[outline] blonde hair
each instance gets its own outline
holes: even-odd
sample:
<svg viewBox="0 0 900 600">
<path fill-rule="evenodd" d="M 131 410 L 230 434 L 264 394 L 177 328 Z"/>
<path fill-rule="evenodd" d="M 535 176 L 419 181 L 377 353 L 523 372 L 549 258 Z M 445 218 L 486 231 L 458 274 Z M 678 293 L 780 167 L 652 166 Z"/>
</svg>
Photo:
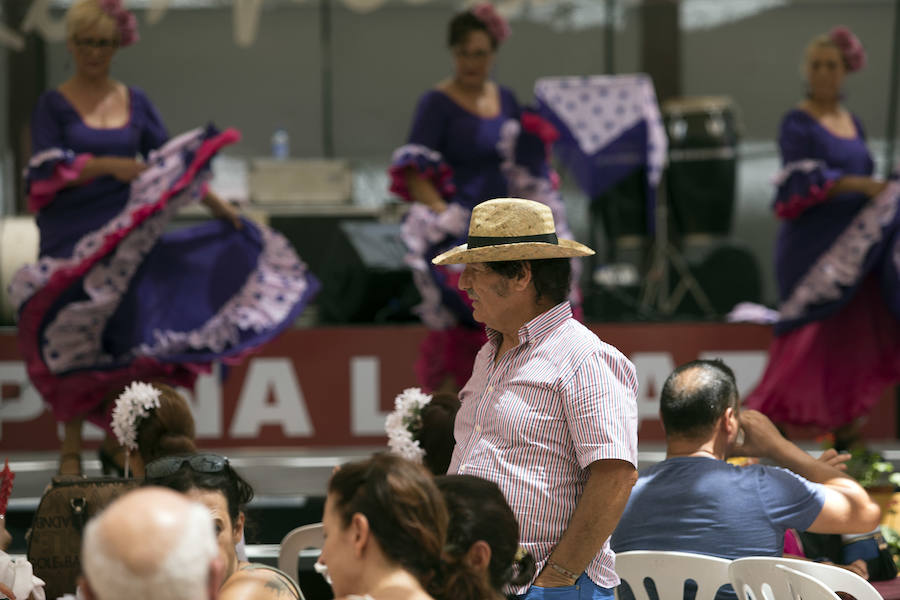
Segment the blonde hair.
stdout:
<svg viewBox="0 0 900 600">
<path fill-rule="evenodd" d="M 80 33 L 90 29 L 98 29 L 102 35 L 107 35 L 121 42 L 120 33 L 115 20 L 102 9 L 98 0 L 76 0 L 66 14 L 66 38 L 70 40 Z"/>
<path fill-rule="evenodd" d="M 846 69 L 847 65 L 841 49 L 830 35 L 826 34 L 821 34 L 814 37 L 807 45 L 804 51 L 804 67 L 808 61 L 813 51 L 820 48 L 832 48 L 837 50 L 841 63 Z"/>
</svg>

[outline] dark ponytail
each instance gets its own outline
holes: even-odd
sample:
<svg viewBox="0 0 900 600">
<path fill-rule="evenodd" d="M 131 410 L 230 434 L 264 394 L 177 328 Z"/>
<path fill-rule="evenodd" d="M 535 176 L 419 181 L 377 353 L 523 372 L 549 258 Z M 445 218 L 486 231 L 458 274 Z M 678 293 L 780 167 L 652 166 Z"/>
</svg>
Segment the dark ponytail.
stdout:
<svg viewBox="0 0 900 600">
<path fill-rule="evenodd" d="M 343 465 L 331 478 L 327 492 L 334 497 L 334 505 L 345 527 L 350 524 L 354 514 L 362 514 L 367 518 L 370 529 L 386 558 L 397 564 L 415 576 L 425 590 L 437 600 L 481 600 L 491 596 L 490 587 L 456 556 L 445 553 L 448 518 L 447 509 L 432 477 L 424 467 L 392 454 L 379 453 L 366 460 Z"/>
<path fill-rule="evenodd" d="M 460 559 L 467 553 L 474 543 L 480 540 L 486 542 L 491 547 L 491 558 L 489 566 L 489 580 L 495 593 L 501 593 L 509 585 L 520 586 L 529 584 L 535 575 L 535 559 L 527 552 L 519 552 L 519 528 L 518 523 L 500 488 L 493 482 L 470 475 L 451 475 L 436 478 L 435 482 L 443 495 L 450 517 L 448 533 L 448 551 Z"/>
</svg>

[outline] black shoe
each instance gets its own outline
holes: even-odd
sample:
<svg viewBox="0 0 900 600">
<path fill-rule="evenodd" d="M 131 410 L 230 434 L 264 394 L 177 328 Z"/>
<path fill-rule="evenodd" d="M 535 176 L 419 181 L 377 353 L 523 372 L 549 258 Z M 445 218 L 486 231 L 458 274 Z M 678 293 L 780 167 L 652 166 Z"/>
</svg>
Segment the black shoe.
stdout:
<svg viewBox="0 0 900 600">
<path fill-rule="evenodd" d="M 101 447 L 98 451 L 98 455 L 101 465 L 102 473 L 109 476 L 114 475 L 121 477 L 125 476 L 124 466 L 119 465 L 115 460 L 114 456 L 108 452 L 105 448 Z"/>
</svg>

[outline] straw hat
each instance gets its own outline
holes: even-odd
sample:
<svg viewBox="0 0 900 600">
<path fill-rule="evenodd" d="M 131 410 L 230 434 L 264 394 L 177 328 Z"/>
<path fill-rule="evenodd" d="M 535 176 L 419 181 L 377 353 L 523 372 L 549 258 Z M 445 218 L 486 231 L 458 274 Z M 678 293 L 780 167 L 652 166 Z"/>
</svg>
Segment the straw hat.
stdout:
<svg viewBox="0 0 900 600">
<path fill-rule="evenodd" d="M 456 247 L 434 258 L 432 262 L 437 265 L 503 261 L 560 258 L 592 255 L 595 251 L 575 241 L 557 238 L 552 212 L 548 206 L 534 201 L 511 198 L 502 198 L 486 201 L 477 205 L 472 212 L 467 243 Z"/>
</svg>

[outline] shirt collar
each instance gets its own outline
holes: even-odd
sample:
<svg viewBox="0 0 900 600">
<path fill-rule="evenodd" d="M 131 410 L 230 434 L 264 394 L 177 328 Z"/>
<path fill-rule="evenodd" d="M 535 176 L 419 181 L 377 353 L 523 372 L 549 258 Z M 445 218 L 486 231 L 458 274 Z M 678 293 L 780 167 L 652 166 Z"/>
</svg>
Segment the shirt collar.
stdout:
<svg viewBox="0 0 900 600">
<path fill-rule="evenodd" d="M 555 329 L 566 320 L 573 317 L 570 302 L 566 300 L 525 323 L 518 331 L 519 343 L 521 344 L 533 340 L 537 341 Z M 499 332 L 490 328 L 485 328 L 490 341 L 498 345 L 503 335 Z"/>
</svg>

